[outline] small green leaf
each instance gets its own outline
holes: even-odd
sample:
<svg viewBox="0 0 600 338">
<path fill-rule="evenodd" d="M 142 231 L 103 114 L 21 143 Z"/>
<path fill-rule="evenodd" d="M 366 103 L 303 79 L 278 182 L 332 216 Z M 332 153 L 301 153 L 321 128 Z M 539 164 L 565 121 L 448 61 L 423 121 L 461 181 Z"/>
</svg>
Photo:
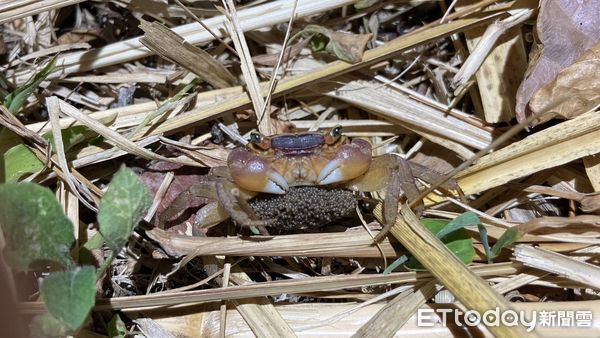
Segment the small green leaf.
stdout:
<svg viewBox="0 0 600 338">
<path fill-rule="evenodd" d="M 423 218 L 425 219 L 421 219 L 421 223 L 428 229 L 433 233 L 436 234 L 436 238 L 438 232 L 450 223 L 450 220 L 446 219 L 445 219 Z"/>
<path fill-rule="evenodd" d="M 68 328 L 73 331 L 79 329 L 84 323 L 95 303 L 95 294 L 96 272 L 94 267 L 90 266 L 82 266 L 68 271 L 51 273 L 44 281 L 41 288 L 41 294 L 46 307 L 51 315 L 63 323 Z"/>
<path fill-rule="evenodd" d="M 493 258 L 494 258 L 489 244 L 488 237 L 487 229 L 483 224 L 479 223 L 478 226 L 480 237 L 486 256 L 488 264 L 490 264 L 493 262 Z"/>
<path fill-rule="evenodd" d="M 44 169 L 44 164 L 28 147 L 23 144 L 17 144 L 3 153 L 0 159 L 0 182 L 16 182 L 25 175 L 32 174 Z"/>
<path fill-rule="evenodd" d="M 440 239 L 444 238 L 447 235 L 459 229 L 472 225 L 476 225 L 480 223 L 478 216 L 473 212 L 469 211 L 462 214 L 458 216 L 452 220 L 443 227 L 436 235 Z"/>
<path fill-rule="evenodd" d="M 468 232 L 464 229 L 459 229 L 447 235 L 441 240 L 451 252 L 452 251 L 463 263 L 468 264 L 472 262 L 475 256 L 475 251 L 473 247 L 472 240 Z M 442 229 L 448 225 L 450 221 L 441 219 L 422 219 L 421 221 L 428 230 L 437 235 Z M 415 269 L 425 269 L 413 256 L 406 265 L 408 268 Z"/>
<path fill-rule="evenodd" d="M 513 244 L 521 238 L 525 234 L 517 227 L 511 227 L 504 232 L 492 248 L 492 259 L 496 257 L 500 254 L 502 249 L 507 247 Z"/>
<path fill-rule="evenodd" d="M 328 44 L 330 40 L 327 36 L 320 34 L 315 34 L 311 39 L 309 43 L 310 47 L 313 52 L 321 52 L 326 50 L 327 44 Z"/>
<path fill-rule="evenodd" d="M 38 261 L 52 261 L 60 264 L 65 267 L 70 267 L 73 263 L 70 254 L 70 250 L 75 240 L 73 233 L 73 226 L 71 222 L 65 215 L 59 203 L 50 189 L 31 183 L 9 183 L 0 186 L 0 224 L 5 233 L 7 245 L 4 252 L 10 265 L 17 270 L 27 271 L 32 263 Z"/>
<path fill-rule="evenodd" d="M 56 62 L 56 56 L 48 62 L 44 68 L 25 84 L 6 96 L 4 100 L 4 105 L 8 108 L 9 112 L 14 114 L 21 108 L 28 98 L 55 68 Z"/>
<path fill-rule="evenodd" d="M 63 142 L 65 152 L 72 148 L 74 146 L 80 143 L 85 140 L 90 138 L 96 135 L 95 133 L 85 126 L 75 126 L 60 130 Z M 48 132 L 43 136 L 53 145 L 53 149 L 55 149 L 54 144 L 54 137 L 52 132 Z"/>
<path fill-rule="evenodd" d="M 0 182 L 15 182 L 24 175 L 34 173 L 43 169 L 44 165 L 34 154 L 30 149 L 23 144 L 22 138 L 15 133 L 5 128 L 0 129 Z"/>
<path fill-rule="evenodd" d="M 84 264 L 89 264 L 91 265 L 95 263 L 95 260 L 92 253 L 93 250 L 100 249 L 104 244 L 104 239 L 100 233 L 96 232 L 92 237 L 88 239 L 86 243 L 80 247 L 79 254 L 79 263 Z"/>
<path fill-rule="evenodd" d="M 126 243 L 133 229 L 143 217 L 145 210 L 149 207 L 151 202 L 150 195 L 147 188 L 131 170 L 123 166 L 114 176 L 107 191 L 102 199 L 99 209 L 98 216 L 98 220 L 100 227 L 100 231 L 108 246 L 114 251 L 120 250 Z"/>
<path fill-rule="evenodd" d="M 20 137 L 8 129 L 2 129 L 0 132 L 0 182 L 15 182 L 25 175 L 35 173 L 44 169 L 44 163 L 25 145 Z M 79 143 L 96 135 L 96 134 L 84 126 L 75 126 L 61 130 L 65 151 L 67 151 Z M 53 137 L 51 132 L 47 132 L 43 137 L 53 144 Z"/>
<path fill-rule="evenodd" d="M 125 338 L 127 334 L 127 330 L 125 324 L 122 320 L 118 314 L 115 314 L 108 324 L 108 337 L 113 338 Z"/>
<path fill-rule="evenodd" d="M 104 239 L 101 234 L 97 232 L 89 239 L 88 240 L 82 247 L 90 251 L 96 249 L 100 249 L 104 243 Z"/>
<path fill-rule="evenodd" d="M 402 255 L 393 262 L 383 271 L 383 275 L 388 275 L 398 267 L 408 261 L 408 256 L 406 255 Z"/>
</svg>

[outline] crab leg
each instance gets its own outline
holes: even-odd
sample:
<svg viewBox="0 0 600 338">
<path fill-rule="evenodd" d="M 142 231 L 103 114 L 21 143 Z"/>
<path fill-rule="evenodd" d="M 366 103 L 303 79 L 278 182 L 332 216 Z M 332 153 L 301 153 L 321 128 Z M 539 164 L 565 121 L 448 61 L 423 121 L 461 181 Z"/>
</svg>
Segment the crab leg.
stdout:
<svg viewBox="0 0 600 338">
<path fill-rule="evenodd" d="M 416 163 L 411 162 L 407 161 L 411 168 L 412 173 L 417 177 L 430 184 L 434 184 L 443 178 L 443 175 L 436 171 Z M 465 200 L 465 196 L 457 182 L 453 178 L 444 183 L 440 186 L 441 190 L 452 190 L 456 191 L 461 199 Z"/>
<path fill-rule="evenodd" d="M 161 224 L 169 221 L 176 217 L 188 207 L 188 202 L 191 197 L 205 197 L 214 200 L 201 208 L 197 213 L 194 221 L 194 225 L 198 225 L 202 228 L 210 227 L 219 223 L 231 217 L 234 221 L 243 226 L 256 226 L 265 234 L 264 226 L 268 224 L 269 220 L 264 221 L 256 220 L 256 216 L 251 208 L 246 201 L 255 195 L 254 194 L 237 188 L 230 182 L 224 179 L 217 179 L 217 180 L 203 183 L 199 185 L 191 187 L 180 194 L 166 210 L 161 214 L 160 218 Z"/>
<path fill-rule="evenodd" d="M 268 235 L 268 233 L 264 227 L 272 223 L 272 220 L 259 220 L 252 209 L 241 195 L 240 190 L 231 183 L 222 181 L 216 181 L 216 191 L 219 201 L 230 215 L 232 219 L 242 226 L 255 226 L 259 228 L 260 232 L 264 235 Z"/>
<path fill-rule="evenodd" d="M 388 232 L 395 222 L 398 214 L 398 206 L 400 197 L 403 192 L 407 200 L 413 200 L 419 197 L 419 191 L 414 181 L 414 176 L 408 161 L 398 156 L 393 155 L 389 155 L 390 159 L 388 163 L 390 169 L 389 176 L 389 185 L 385 192 L 384 209 L 384 222 L 382 230 L 373 241 L 379 242 Z M 424 208 L 423 200 L 419 200 L 415 207 L 415 214 L 421 214 Z"/>
<path fill-rule="evenodd" d="M 188 208 L 189 200 L 193 197 L 204 197 L 213 199 L 217 198 L 214 182 L 208 182 L 198 185 L 190 187 L 177 196 L 177 197 L 169 206 L 160 216 L 159 221 L 163 224 L 176 218 L 184 211 Z"/>
<path fill-rule="evenodd" d="M 395 222 L 398 212 L 398 205 L 402 192 L 408 200 L 415 200 L 419 195 L 419 191 L 415 183 L 411 165 L 408 161 L 396 155 L 388 154 L 373 159 L 370 168 L 365 174 L 358 178 L 349 182 L 349 187 L 357 191 L 376 191 L 385 189 L 384 210 L 384 222 L 382 230 L 374 240 L 378 241 L 386 235 L 389 229 Z M 423 209 L 423 202 L 419 201 L 414 211 L 419 214 Z"/>
</svg>

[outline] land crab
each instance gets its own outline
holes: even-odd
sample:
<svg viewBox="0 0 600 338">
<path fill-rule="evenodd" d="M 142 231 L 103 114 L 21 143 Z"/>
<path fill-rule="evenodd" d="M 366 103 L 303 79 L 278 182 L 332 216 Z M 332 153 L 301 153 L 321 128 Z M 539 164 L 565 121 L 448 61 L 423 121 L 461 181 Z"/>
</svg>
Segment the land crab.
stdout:
<svg viewBox="0 0 600 338">
<path fill-rule="evenodd" d="M 419 191 L 415 182 L 415 176 L 427 182 L 435 181 L 441 174 L 392 154 L 373 157 L 371 144 L 365 140 L 356 138 L 352 139 L 343 134 L 340 125 L 326 131 L 266 136 L 252 132 L 250 142 L 244 147 L 235 149 L 229 154 L 226 167 L 214 167 L 210 173 L 212 180 L 190 188 L 179 195 L 160 218 L 165 222 L 186 208 L 188 199 L 192 196 L 203 196 L 213 200 L 198 211 L 194 222 L 201 227 L 210 227 L 230 218 L 242 226 L 255 226 L 264 234 L 268 234 L 265 227 L 281 227 L 296 228 L 304 226 L 318 226 L 353 212 L 356 205 L 356 192 L 385 191 L 384 206 L 384 228 L 378 239 L 384 235 L 396 219 L 399 201 L 402 194 L 412 201 L 419 196 Z M 453 190 L 458 188 L 455 182 L 451 182 L 446 186 Z M 416 211 L 423 209 L 423 201 L 417 201 Z"/>
</svg>

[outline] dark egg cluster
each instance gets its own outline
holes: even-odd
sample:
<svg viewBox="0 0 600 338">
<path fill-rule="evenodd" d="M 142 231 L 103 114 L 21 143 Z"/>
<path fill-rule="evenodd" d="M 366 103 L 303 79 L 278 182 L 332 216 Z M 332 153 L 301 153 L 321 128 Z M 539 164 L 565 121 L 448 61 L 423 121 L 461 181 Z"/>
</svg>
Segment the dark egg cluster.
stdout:
<svg viewBox="0 0 600 338">
<path fill-rule="evenodd" d="M 299 187 L 292 187 L 285 195 L 260 195 L 249 203 L 259 218 L 265 220 L 270 219 L 274 220 L 273 228 L 279 228 L 285 230 L 315 228 L 350 215 L 354 212 L 357 202 L 352 192 L 344 189 L 330 189 L 312 186 L 303 186 Z"/>
</svg>

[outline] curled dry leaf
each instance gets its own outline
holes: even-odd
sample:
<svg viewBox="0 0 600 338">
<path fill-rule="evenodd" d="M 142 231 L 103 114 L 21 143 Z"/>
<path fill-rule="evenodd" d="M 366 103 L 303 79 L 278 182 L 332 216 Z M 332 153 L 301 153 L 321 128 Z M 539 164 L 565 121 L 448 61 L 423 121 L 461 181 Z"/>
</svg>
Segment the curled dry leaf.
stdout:
<svg viewBox="0 0 600 338">
<path fill-rule="evenodd" d="M 526 119 L 531 113 L 528 108 L 528 104 L 533 95 L 542 87 L 552 81 L 561 70 L 571 65 L 587 50 L 600 41 L 600 7 L 596 1 L 544 0 L 541 4 L 536 27 L 539 42 L 531 52 L 531 58 L 525 78 L 518 89 L 516 107 L 517 117 L 520 122 Z"/>
<path fill-rule="evenodd" d="M 536 119 L 536 123 L 542 123 L 556 116 L 567 119 L 576 117 L 592 109 L 600 103 L 600 78 L 598 75 L 600 72 L 600 42 L 584 53 L 575 63 L 559 72 L 555 80 L 549 83 L 536 92 L 529 103 L 529 107 L 534 114 L 543 113 L 540 117 Z"/>
<path fill-rule="evenodd" d="M 299 55 L 303 48 L 305 48 L 309 41 L 308 39 L 304 39 L 304 40 L 286 48 L 282 62 L 286 62 L 294 58 Z M 252 57 L 252 61 L 256 64 L 267 66 L 275 66 L 278 62 L 280 52 L 275 53 L 259 55 Z"/>
<path fill-rule="evenodd" d="M 326 50 L 335 55 L 342 60 L 352 63 L 360 62 L 366 46 L 372 37 L 372 34 L 355 34 L 344 32 L 334 31 L 330 37 L 330 41 L 327 45 Z"/>
<path fill-rule="evenodd" d="M 335 56 L 339 59 L 351 63 L 355 63 L 360 62 L 367 44 L 372 37 L 372 34 L 356 34 L 338 31 L 334 31 L 328 28 L 316 25 L 307 25 L 300 34 L 304 36 L 310 37 L 311 48 L 315 51 L 325 51 Z"/>
</svg>

